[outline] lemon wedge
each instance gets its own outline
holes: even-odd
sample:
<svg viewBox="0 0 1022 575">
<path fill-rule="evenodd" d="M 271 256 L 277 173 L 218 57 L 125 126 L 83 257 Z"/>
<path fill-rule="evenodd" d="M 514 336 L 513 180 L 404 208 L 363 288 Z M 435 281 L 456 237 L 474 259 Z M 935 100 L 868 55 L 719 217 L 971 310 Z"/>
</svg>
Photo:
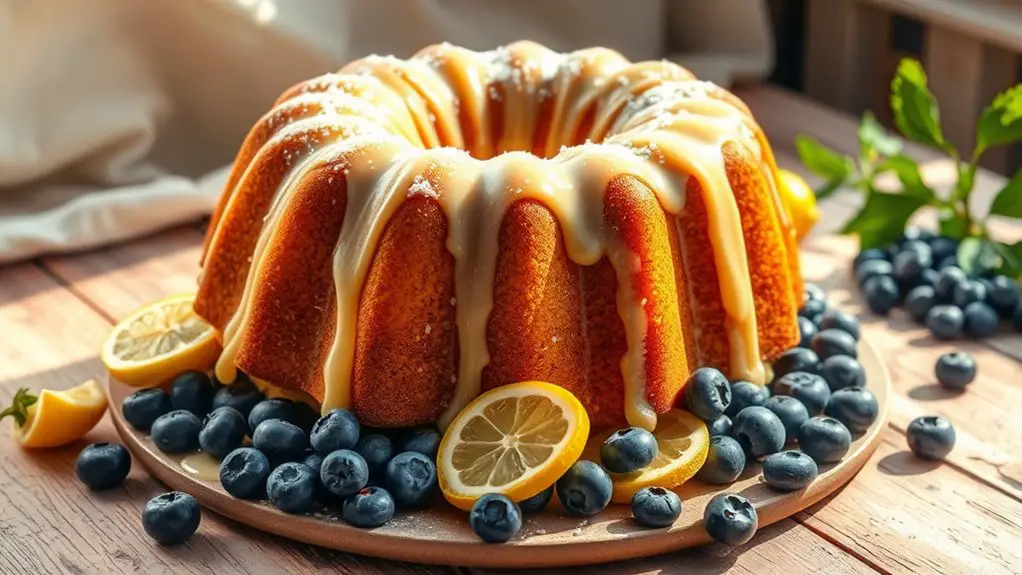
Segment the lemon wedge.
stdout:
<svg viewBox="0 0 1022 575">
<path fill-rule="evenodd" d="M 464 510 L 469 510 L 476 499 L 487 493 L 500 493 L 517 502 L 536 495 L 557 481 L 582 453 L 589 433 L 589 420 L 585 409 L 574 395 L 559 386 L 543 382 L 529 381 L 502 386 L 484 393 L 463 409 L 446 431 L 440 445 L 437 462 L 439 484 L 446 499 L 453 505 Z"/>
<path fill-rule="evenodd" d="M 0 418 L 9 415 L 14 416 L 14 439 L 24 448 L 51 448 L 68 444 L 84 436 L 101 420 L 107 408 L 107 398 L 100 386 L 92 379 L 80 385 L 64 391 L 45 389 L 37 396 L 30 394 L 27 389 L 21 389 L 15 394 L 12 406 L 0 413 Z"/>
<path fill-rule="evenodd" d="M 612 501 L 616 503 L 630 503 L 634 494 L 645 487 L 657 486 L 672 489 L 681 485 L 693 477 L 706 460 L 709 444 L 709 433 L 704 423 L 690 412 L 676 409 L 658 416 L 658 423 L 654 433 L 658 443 L 658 452 L 652 463 L 641 470 L 625 474 L 610 474 L 613 481 Z M 594 436 L 586 446 L 583 458 L 600 462 L 600 448 L 614 429 Z"/>
<path fill-rule="evenodd" d="M 119 381 L 132 386 L 157 386 L 188 370 L 209 370 L 221 352 L 212 327 L 194 313 L 192 306 L 194 293 L 166 298 L 145 306 L 117 324 L 102 347 L 101 358 L 111 375 Z"/>
</svg>

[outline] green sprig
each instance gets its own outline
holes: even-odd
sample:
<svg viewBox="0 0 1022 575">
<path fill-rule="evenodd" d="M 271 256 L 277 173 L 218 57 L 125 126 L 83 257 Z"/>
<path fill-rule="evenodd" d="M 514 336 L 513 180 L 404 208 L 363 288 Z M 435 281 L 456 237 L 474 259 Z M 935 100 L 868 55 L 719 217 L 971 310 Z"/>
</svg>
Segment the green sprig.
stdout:
<svg viewBox="0 0 1022 575">
<path fill-rule="evenodd" d="M 941 197 L 923 181 L 917 161 L 901 153 L 901 140 L 887 132 L 870 111 L 865 113 L 858 128 L 859 158 L 854 158 L 835 151 L 810 136 L 798 135 L 796 147 L 801 160 L 808 170 L 824 179 L 826 183 L 815 192 L 820 200 L 845 187 L 856 189 L 866 198 L 863 207 L 845 226 L 842 233 L 857 234 L 863 248 L 882 247 L 902 234 L 908 222 L 918 209 L 928 207 L 937 208 L 941 234 L 961 240 L 958 255 L 959 264 L 971 274 L 993 269 L 1016 278 L 1022 275 L 1022 243 L 1008 244 L 990 238 L 985 220 L 975 217 L 970 201 L 980 160 L 989 149 L 1022 141 L 1022 83 L 1001 94 L 982 112 L 977 125 L 976 146 L 966 160 L 943 135 L 938 104 L 929 89 L 925 71 L 918 61 L 904 58 L 900 63 L 891 84 L 890 102 L 896 128 L 905 138 L 945 152 L 957 165 L 957 179 L 948 197 Z M 989 215 L 1022 219 L 1022 173 L 1020 169 L 995 196 L 989 208 Z M 886 172 L 893 173 L 902 185 L 898 193 L 877 190 L 875 179 Z"/>
<path fill-rule="evenodd" d="M 19 427 L 24 425 L 27 419 L 27 409 L 38 401 L 38 397 L 29 393 L 29 388 L 20 388 L 15 394 L 9 407 L 0 412 L 0 421 L 9 416 L 13 416 Z"/>
</svg>

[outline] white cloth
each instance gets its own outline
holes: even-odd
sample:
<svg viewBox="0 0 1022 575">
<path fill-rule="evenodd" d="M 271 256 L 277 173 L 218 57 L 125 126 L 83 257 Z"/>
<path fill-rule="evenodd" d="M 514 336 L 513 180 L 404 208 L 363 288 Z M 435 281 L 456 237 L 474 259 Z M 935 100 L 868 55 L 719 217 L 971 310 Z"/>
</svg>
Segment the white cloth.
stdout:
<svg viewBox="0 0 1022 575">
<path fill-rule="evenodd" d="M 633 59 L 673 58 L 708 80 L 727 85 L 736 78 L 761 79 L 773 61 L 764 0 L 373 0 L 0 0 L 0 131 L 0 263 L 51 252 L 76 250 L 130 238 L 210 213 L 220 193 L 228 164 L 249 127 L 287 86 L 370 53 L 391 53 L 406 57 L 426 45 L 445 40 L 480 50 L 527 37 L 562 51 L 599 44 L 614 48 Z"/>
</svg>

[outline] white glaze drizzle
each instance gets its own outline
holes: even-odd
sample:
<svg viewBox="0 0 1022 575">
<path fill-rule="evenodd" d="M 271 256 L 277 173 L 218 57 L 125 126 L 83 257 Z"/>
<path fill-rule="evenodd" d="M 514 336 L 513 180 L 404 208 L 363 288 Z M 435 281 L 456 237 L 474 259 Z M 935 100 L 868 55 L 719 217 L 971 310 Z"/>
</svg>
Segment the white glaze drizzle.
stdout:
<svg viewBox="0 0 1022 575">
<path fill-rule="evenodd" d="M 518 200 L 534 198 L 549 208 L 560 225 L 569 257 L 580 265 L 593 265 L 606 255 L 618 275 L 617 306 L 626 332 L 627 352 L 621 361 L 628 423 L 652 430 L 657 418 L 645 395 L 646 315 L 631 283 L 641 261 L 604 224 L 604 195 L 611 179 L 628 174 L 646 183 L 669 214 L 679 215 L 684 208 L 687 177 L 696 177 L 702 185 L 727 326 L 732 377 L 763 382 L 752 293 L 738 208 L 726 176 L 721 147 L 729 140 L 749 147 L 755 158 L 763 158 L 752 119 L 731 104 L 709 95 L 712 85 L 692 80 L 686 70 L 665 62 L 630 64 L 615 51 L 596 49 L 560 55 L 534 43 L 522 42 L 483 54 L 444 44 L 428 48 L 409 61 L 375 56 L 351 64 L 341 72 L 305 83 L 300 97 L 324 107 L 318 120 L 341 127 L 336 135 L 320 140 L 313 152 L 297 163 L 278 190 L 259 238 L 239 308 L 224 331 L 224 352 L 217 366 L 218 378 L 233 380 L 234 365 L 252 307 L 252 295 L 266 248 L 274 242 L 277 224 L 301 178 L 318 165 L 342 167 L 347 178 L 347 208 L 332 267 L 337 299 L 336 336 L 326 358 L 323 409 L 350 406 L 356 317 L 363 282 L 385 224 L 410 192 L 429 188 L 445 212 L 449 225 L 447 247 L 455 261 L 456 318 L 460 361 L 454 395 L 439 421 L 443 427 L 481 390 L 481 373 L 490 360 L 486 342 L 487 321 L 491 310 L 500 224 L 508 208 Z M 540 105 L 551 96 L 555 99 L 548 138 L 539 144 L 549 160 L 524 152 L 533 148 Z M 503 132 L 493 139 L 490 108 L 498 102 L 503 111 Z M 595 118 L 589 134 L 579 134 L 583 117 L 595 106 Z M 606 136 L 601 143 L 572 145 L 588 136 Z M 465 117 L 472 134 L 463 134 L 459 114 Z M 277 135 L 302 128 L 304 119 Z"/>
</svg>

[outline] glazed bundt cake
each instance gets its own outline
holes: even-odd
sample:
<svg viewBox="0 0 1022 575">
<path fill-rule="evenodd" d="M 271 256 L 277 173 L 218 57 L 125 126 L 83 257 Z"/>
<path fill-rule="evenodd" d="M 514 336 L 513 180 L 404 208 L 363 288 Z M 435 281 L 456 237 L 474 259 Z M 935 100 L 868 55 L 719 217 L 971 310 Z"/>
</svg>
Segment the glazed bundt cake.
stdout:
<svg viewBox="0 0 1022 575">
<path fill-rule="evenodd" d="M 224 350 L 215 370 L 221 381 L 233 381 L 238 371 L 285 389 L 304 391 L 328 408 L 349 407 L 366 425 L 396 427 L 437 421 L 443 426 L 481 391 L 516 381 L 539 379 L 566 387 L 584 403 L 595 428 L 626 422 L 652 430 L 659 414 L 671 409 L 690 372 L 700 366 L 716 366 L 732 378 L 764 383 L 766 363 L 798 341 L 796 314 L 802 291 L 794 234 L 776 190 L 777 167 L 765 137 L 740 99 L 669 62 L 631 63 L 613 50 L 595 48 L 560 55 L 532 42 L 480 53 L 445 44 L 429 47 L 409 60 L 372 56 L 287 90 L 245 139 L 207 234 L 196 311 L 218 330 Z"/>
</svg>

